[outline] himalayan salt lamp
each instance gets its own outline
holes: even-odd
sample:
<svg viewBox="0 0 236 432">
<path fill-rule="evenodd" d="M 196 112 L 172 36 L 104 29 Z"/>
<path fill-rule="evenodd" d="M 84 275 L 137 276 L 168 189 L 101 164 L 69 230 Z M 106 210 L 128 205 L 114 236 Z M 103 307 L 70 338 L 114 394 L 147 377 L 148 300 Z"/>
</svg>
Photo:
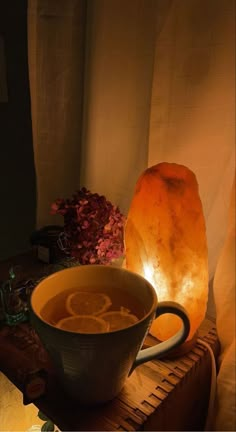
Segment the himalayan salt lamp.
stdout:
<svg viewBox="0 0 236 432">
<path fill-rule="evenodd" d="M 128 214 L 124 236 L 125 244 L 126 268 L 143 276 L 151 282 L 157 293 L 158 301 L 174 301 L 182 305 L 189 314 L 191 325 L 188 341 L 192 338 L 205 316 L 208 294 L 208 265 L 206 231 L 201 201 L 199 195 L 196 177 L 187 167 L 173 163 L 160 163 L 145 170 L 138 180 Z M 180 327 L 181 323 L 179 318 L 172 314 L 165 314 L 153 321 L 150 333 L 160 340 L 165 340 L 172 336 Z"/>
</svg>

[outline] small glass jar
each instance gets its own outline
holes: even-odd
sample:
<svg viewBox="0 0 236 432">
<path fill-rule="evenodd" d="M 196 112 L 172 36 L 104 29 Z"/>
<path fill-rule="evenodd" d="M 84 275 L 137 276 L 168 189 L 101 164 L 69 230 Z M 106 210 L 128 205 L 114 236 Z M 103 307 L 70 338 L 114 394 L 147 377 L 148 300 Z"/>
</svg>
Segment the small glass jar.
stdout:
<svg viewBox="0 0 236 432">
<path fill-rule="evenodd" d="M 10 325 L 14 325 L 28 320 L 28 306 L 29 296 L 30 280 L 23 283 L 16 283 L 16 278 L 15 269 L 11 268 L 9 272 L 9 279 L 2 283 L 0 290 L 0 299 L 2 310 L 3 319 L 6 324 Z"/>
</svg>

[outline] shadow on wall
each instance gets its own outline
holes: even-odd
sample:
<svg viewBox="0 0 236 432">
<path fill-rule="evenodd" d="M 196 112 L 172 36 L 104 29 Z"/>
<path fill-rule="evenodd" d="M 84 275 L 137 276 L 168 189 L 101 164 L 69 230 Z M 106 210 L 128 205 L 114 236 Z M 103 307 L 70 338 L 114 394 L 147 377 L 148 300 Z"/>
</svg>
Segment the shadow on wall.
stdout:
<svg viewBox="0 0 236 432">
<path fill-rule="evenodd" d="M 27 0 L 19 0 L 13 4 L 7 0 L 2 0 L 0 6 L 0 25 L 1 47 L 0 68 L 5 63 L 5 71 L 6 83 L 1 83 L 0 89 L 4 89 L 0 95 L 0 132 L 1 152 L 0 161 L 1 170 L 0 193 L 1 204 L 0 221 L 0 260 L 26 250 L 29 246 L 29 236 L 35 227 L 36 211 L 36 181 L 34 163 L 30 103 L 27 50 Z M 4 75 L 0 73 L 0 79 L 4 80 Z"/>
</svg>

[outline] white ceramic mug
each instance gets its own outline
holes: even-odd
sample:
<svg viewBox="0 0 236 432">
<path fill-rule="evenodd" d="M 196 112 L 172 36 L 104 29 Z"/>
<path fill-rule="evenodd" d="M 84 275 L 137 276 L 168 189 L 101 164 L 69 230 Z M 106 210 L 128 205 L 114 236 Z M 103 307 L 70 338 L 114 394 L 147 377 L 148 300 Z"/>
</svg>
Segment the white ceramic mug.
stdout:
<svg viewBox="0 0 236 432">
<path fill-rule="evenodd" d="M 173 302 L 158 302 L 155 290 L 149 282 L 141 276 L 127 270 L 111 266 L 95 265 L 86 265 L 66 269 L 53 274 L 39 283 L 34 290 L 31 297 L 31 321 L 54 364 L 59 377 L 68 395 L 83 404 L 97 404 L 111 400 L 121 391 L 126 379 L 138 365 L 148 361 L 162 356 L 184 342 L 188 335 L 190 327 L 188 316 L 181 306 Z M 51 325 L 43 319 L 41 312 L 44 305 L 55 296 L 63 291 L 75 287 L 86 287 L 96 286 L 102 292 L 107 287 L 129 293 L 143 304 L 145 313 L 138 322 L 126 328 L 110 332 L 91 334 L 66 331 Z M 144 339 L 147 334 L 153 319 L 164 313 L 173 313 L 179 316 L 183 323 L 182 328 L 171 338 L 150 348 L 141 349 Z"/>
</svg>

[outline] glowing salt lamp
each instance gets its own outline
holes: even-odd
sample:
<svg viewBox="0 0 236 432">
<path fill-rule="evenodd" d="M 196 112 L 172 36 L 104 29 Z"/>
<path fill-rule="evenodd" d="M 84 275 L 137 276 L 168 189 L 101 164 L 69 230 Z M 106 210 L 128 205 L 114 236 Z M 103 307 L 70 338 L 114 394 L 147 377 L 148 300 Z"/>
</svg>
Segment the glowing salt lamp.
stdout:
<svg viewBox="0 0 236 432">
<path fill-rule="evenodd" d="M 168 163 L 160 163 L 145 170 L 138 180 L 128 214 L 124 237 L 125 241 L 126 268 L 140 274 L 150 281 L 156 290 L 159 301 L 175 301 L 184 306 L 189 315 L 191 323 L 191 328 L 188 340 L 192 338 L 205 316 L 208 294 L 208 265 L 206 232 L 202 206 L 198 191 L 198 185 L 195 175 L 186 167 L 181 165 Z M 165 314 L 155 320 L 151 326 L 150 333 L 160 340 L 165 340 L 174 334 L 180 328 L 180 319 L 172 314 Z"/>
</svg>

